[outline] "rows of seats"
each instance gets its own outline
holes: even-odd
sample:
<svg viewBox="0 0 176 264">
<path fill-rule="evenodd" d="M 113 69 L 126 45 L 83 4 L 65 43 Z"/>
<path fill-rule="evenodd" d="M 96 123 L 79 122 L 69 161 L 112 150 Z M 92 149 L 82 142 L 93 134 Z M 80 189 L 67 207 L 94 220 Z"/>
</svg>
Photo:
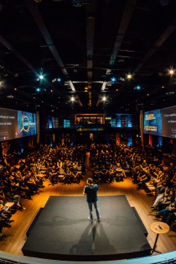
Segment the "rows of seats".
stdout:
<svg viewBox="0 0 176 264">
<path fill-rule="evenodd" d="M 118 150 L 116 146 L 106 145 L 100 144 L 94 145 L 96 144 L 92 144 L 90 148 L 90 160 L 92 168 L 94 182 L 99 183 L 111 183 L 114 181 L 120 182 L 121 180 L 122 182 L 129 170 L 129 167 L 127 163 L 124 163 L 121 155 L 119 155 Z"/>
<path fill-rule="evenodd" d="M 81 146 L 71 147 L 60 146 L 52 147 L 45 145 L 31 152 L 25 153 L 22 158 L 15 158 L 16 163 L 14 163 L 14 159 L 9 158 L 7 154 L 4 158 L 0 165 L 0 236 L 3 236 L 2 229 L 5 227 L 10 227 L 12 222 L 11 218 L 14 213 L 18 210 L 22 210 L 26 208 L 24 208 L 21 199 L 32 199 L 32 196 L 40 191 L 40 189 L 44 187 L 44 183 L 48 181 L 53 185 L 59 182 L 65 183 L 79 183 L 85 170 L 84 163 L 85 165 L 85 147 Z M 10 157 L 13 155 L 9 155 Z"/>
<path fill-rule="evenodd" d="M 132 178 L 134 184 L 137 184 L 137 189 L 144 189 L 147 194 L 152 194 L 154 197 L 154 202 L 152 206 L 153 211 L 156 211 L 156 217 L 166 222 L 170 225 L 175 222 L 176 216 L 176 167 L 174 162 L 164 161 L 160 153 L 153 155 L 148 153 L 140 147 L 137 148 L 124 145 L 113 146 L 109 145 L 98 145 L 92 144 L 90 151 L 90 160 L 92 165 L 94 182 L 99 183 L 110 183 L 114 181 L 123 181 L 124 178 L 128 176 Z"/>
</svg>

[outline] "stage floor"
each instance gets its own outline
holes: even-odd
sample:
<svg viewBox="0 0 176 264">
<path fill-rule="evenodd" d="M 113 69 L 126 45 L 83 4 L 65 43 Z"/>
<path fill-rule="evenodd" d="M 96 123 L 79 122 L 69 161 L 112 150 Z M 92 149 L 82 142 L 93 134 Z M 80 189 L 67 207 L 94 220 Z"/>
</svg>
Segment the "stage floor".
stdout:
<svg viewBox="0 0 176 264">
<path fill-rule="evenodd" d="M 98 201 L 101 217 L 101 221 L 100 223 L 96 221 L 96 217 L 92 224 L 89 222 L 88 217 L 89 213 L 86 198 L 78 196 L 51 196 L 47 202 L 45 207 L 40 213 L 33 224 L 26 242 L 22 250 L 23 250 L 24 255 L 53 259 L 76 260 L 110 260 L 149 255 L 151 249 L 144 234 L 144 228 L 141 222 L 127 201 L 126 196 L 121 195 L 119 196 L 101 196 Z"/>
</svg>

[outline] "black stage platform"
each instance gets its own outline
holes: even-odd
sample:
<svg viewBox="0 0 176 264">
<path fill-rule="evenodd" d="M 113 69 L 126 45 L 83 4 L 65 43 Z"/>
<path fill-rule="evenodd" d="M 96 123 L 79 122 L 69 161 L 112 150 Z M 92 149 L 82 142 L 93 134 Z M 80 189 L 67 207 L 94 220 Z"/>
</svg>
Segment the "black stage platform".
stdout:
<svg viewBox="0 0 176 264">
<path fill-rule="evenodd" d="M 85 197 L 72 196 L 60 197 L 61 196 L 56 197 L 54 196 L 50 197 L 45 206 L 37 216 L 37 220 L 33 222 L 32 227 L 28 233 L 29 235 L 23 249 L 22 248 L 24 255 L 53 259 L 76 260 L 109 260 L 136 257 L 150 255 L 151 249 L 146 239 L 146 230 L 142 222 L 135 212 L 133 208 L 131 208 L 125 196 L 121 195 L 122 196 L 100 196 L 98 202 L 101 215 L 101 221 L 99 224 L 96 220 L 91 224 L 88 219 L 88 209 Z"/>
</svg>

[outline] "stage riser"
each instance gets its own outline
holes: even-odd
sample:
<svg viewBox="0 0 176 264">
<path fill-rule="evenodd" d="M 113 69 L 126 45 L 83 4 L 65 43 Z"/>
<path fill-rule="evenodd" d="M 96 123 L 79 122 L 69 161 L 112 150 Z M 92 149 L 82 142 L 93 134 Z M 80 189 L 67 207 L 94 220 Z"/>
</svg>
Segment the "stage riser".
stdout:
<svg viewBox="0 0 176 264">
<path fill-rule="evenodd" d="M 105 196 L 99 197 L 98 204 L 101 216 L 101 222 L 99 223 L 95 218 L 92 224 L 87 218 L 89 213 L 86 198 L 81 196 L 50 197 L 46 205 L 37 215 L 33 222 L 31 227 L 28 231 L 28 238 L 22 250 L 23 250 L 24 255 L 36 257 L 60 260 L 92 261 L 97 260 L 112 260 L 132 258 L 150 255 L 151 249 L 146 239 L 145 235 L 147 231 L 144 226 L 140 218 L 135 211 L 129 204 L 125 196 L 121 195 L 119 196 Z"/>
</svg>

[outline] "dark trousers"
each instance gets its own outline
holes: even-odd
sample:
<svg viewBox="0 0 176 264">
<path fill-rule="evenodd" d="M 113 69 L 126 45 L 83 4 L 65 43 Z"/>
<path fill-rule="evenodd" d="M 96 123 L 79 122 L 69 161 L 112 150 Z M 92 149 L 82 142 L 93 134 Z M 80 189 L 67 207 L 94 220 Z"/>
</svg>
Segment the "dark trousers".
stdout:
<svg viewBox="0 0 176 264">
<path fill-rule="evenodd" d="M 89 212 L 91 221 L 92 219 L 93 221 L 92 207 L 93 204 L 96 212 L 97 217 L 98 221 L 100 218 L 99 211 L 97 206 L 97 202 L 88 202 Z"/>
</svg>

